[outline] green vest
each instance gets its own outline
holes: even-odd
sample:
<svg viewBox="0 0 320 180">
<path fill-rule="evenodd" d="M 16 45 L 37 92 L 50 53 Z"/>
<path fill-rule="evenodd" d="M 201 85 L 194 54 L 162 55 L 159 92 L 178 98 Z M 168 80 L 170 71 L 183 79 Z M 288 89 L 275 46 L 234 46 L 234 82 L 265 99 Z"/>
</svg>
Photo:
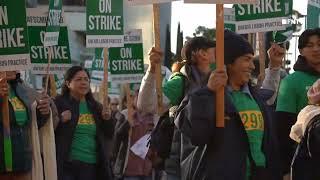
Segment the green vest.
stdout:
<svg viewBox="0 0 320 180">
<path fill-rule="evenodd" d="M 28 118 L 27 114 L 27 110 L 25 106 L 22 101 L 18 98 L 15 92 L 12 88 L 10 88 L 9 93 L 9 99 L 8 99 L 13 108 L 16 122 L 19 126 L 22 126 L 26 124 Z"/>
<path fill-rule="evenodd" d="M 266 163 L 265 155 L 263 154 L 262 149 L 263 138 L 264 130 L 264 121 L 263 116 L 259 107 L 254 98 L 250 95 L 249 94 L 242 91 L 235 91 L 231 92 L 231 99 L 237 110 L 238 111 L 245 129 L 248 137 L 251 153 L 252 157 L 255 162 L 256 165 L 259 166 L 265 167 Z M 249 177 L 250 173 L 250 162 L 248 158 L 247 163 L 247 177 Z"/>
</svg>

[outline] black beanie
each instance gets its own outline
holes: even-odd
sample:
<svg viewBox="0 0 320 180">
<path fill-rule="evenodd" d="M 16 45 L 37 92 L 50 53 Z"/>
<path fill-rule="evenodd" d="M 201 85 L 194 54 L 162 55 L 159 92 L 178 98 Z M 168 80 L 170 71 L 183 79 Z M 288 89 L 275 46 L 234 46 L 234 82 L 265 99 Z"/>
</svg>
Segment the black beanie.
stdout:
<svg viewBox="0 0 320 180">
<path fill-rule="evenodd" d="M 231 64 L 239 57 L 249 53 L 254 55 L 254 52 L 252 47 L 248 41 L 243 37 L 240 35 L 233 32 L 229 30 L 225 30 L 224 33 L 224 60 L 226 65 Z"/>
</svg>

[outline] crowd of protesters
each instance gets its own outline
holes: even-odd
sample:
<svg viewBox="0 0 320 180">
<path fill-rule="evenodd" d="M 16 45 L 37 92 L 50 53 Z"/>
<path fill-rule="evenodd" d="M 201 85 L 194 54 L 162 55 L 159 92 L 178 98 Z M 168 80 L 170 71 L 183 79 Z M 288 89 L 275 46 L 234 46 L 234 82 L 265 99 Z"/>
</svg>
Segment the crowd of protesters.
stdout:
<svg viewBox="0 0 320 180">
<path fill-rule="evenodd" d="M 242 36 L 228 30 L 224 31 L 224 69 L 216 69 L 216 42 L 203 37 L 194 37 L 186 42 L 182 51 L 182 60 L 173 64 L 171 78 L 162 84 L 162 103 L 159 109 L 158 96 L 156 89 L 156 67 L 162 64 L 163 50 L 153 47 L 149 53 L 149 66 L 139 88 L 135 88 L 121 101 L 116 97 L 109 98 L 103 107 L 101 99 L 95 99 L 90 88 L 90 73 L 80 66 L 72 66 L 65 74 L 61 94 L 55 97 L 49 97 L 45 92 L 39 93 L 25 84 L 17 71 L 9 71 L 0 77 L 0 94 L 1 110 L 8 102 L 9 129 L 2 124 L 5 111 L 0 111 L 0 180 L 191 180 L 316 180 L 320 178 L 320 28 L 306 30 L 300 35 L 298 45 L 300 54 L 294 66 L 294 73 L 283 75 L 285 48 L 281 43 L 271 42 L 271 47 L 267 52 L 269 63 L 260 82 L 255 81 L 253 75 L 255 68 L 255 51 L 251 44 Z M 224 127 L 216 127 L 216 106 L 217 92 L 224 89 Z"/>
</svg>

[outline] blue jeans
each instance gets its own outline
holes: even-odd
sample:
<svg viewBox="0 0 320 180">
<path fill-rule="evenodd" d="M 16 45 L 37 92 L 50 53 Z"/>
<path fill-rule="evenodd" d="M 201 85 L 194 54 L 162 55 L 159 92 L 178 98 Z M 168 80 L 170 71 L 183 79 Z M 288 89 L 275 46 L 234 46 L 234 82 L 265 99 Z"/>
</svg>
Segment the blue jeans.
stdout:
<svg viewBox="0 0 320 180">
<path fill-rule="evenodd" d="M 148 176 L 127 176 L 129 177 L 124 177 L 124 180 L 152 180 L 152 177 Z"/>
</svg>

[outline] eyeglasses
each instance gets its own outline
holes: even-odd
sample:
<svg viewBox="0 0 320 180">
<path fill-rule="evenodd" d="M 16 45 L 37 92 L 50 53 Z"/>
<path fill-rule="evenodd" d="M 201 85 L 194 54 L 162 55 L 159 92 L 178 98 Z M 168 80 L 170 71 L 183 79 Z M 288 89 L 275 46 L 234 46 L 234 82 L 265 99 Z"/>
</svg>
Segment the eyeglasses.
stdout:
<svg viewBox="0 0 320 180">
<path fill-rule="evenodd" d="M 120 104 L 116 103 L 110 103 L 110 105 L 114 105 L 112 106 L 116 105 L 116 106 Z"/>
</svg>

